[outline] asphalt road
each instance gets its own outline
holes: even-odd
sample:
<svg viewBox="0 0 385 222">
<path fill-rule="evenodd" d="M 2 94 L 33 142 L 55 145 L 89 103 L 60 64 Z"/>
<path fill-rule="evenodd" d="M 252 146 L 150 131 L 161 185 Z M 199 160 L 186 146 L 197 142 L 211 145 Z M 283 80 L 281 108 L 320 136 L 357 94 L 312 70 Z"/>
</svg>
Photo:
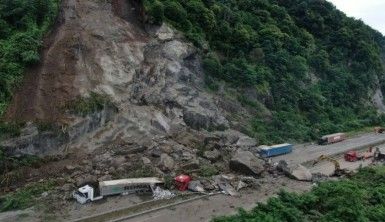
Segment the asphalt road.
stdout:
<svg viewBox="0 0 385 222">
<path fill-rule="evenodd" d="M 240 192 L 240 196 L 237 197 L 224 195 L 218 195 L 210 197 L 206 199 L 202 199 L 190 202 L 173 207 L 146 214 L 133 218 L 121 221 L 128 222 L 181 222 L 179 221 L 188 222 L 202 222 L 209 221 L 214 217 L 226 215 L 231 215 L 237 213 L 239 207 L 249 210 L 255 206 L 257 202 L 265 202 L 270 197 L 274 195 L 282 189 L 291 192 L 303 192 L 307 191 L 311 188 L 311 184 L 308 182 L 302 182 L 288 179 L 284 177 L 277 178 L 264 178 L 265 181 L 259 190 L 245 190 L 244 192 Z"/>
<path fill-rule="evenodd" d="M 246 190 L 238 197 L 234 197 L 222 195 L 213 196 L 206 199 L 198 200 L 179 205 L 174 207 L 157 211 L 139 216 L 125 221 L 166 222 L 177 222 L 181 221 L 188 222 L 209 221 L 213 216 L 226 215 L 236 213 L 238 206 L 249 210 L 258 202 L 263 202 L 268 198 L 275 195 L 280 189 L 297 192 L 301 192 L 311 189 L 312 183 L 308 182 L 302 182 L 289 179 L 283 176 L 275 178 L 270 175 L 265 178 L 259 179 L 262 185 L 260 189 L 256 190 Z M 366 149 L 370 146 L 378 146 L 385 151 L 385 145 L 385 134 L 379 134 L 369 133 L 360 135 L 332 145 L 321 146 L 310 144 L 295 145 L 292 153 L 272 158 L 274 162 L 284 159 L 291 165 L 308 162 L 316 159 L 321 155 L 333 156 L 339 160 L 342 168 L 357 169 L 360 165 L 365 166 L 369 164 L 372 160 L 360 161 L 350 163 L 343 160 L 342 154 L 349 150 L 361 150 Z M 87 206 L 81 206 L 81 209 L 75 209 L 69 213 L 69 217 L 65 221 L 114 209 L 119 208 L 141 202 L 142 200 L 123 197 L 117 197 Z M 313 173 L 318 172 L 329 174 L 333 172 L 334 166 L 326 160 L 309 169 Z M 11 213 L 5 214 L 0 214 L 0 221 L 16 221 L 11 218 L 19 218 Z M 26 216 L 24 221 L 35 221 Z"/>
<path fill-rule="evenodd" d="M 278 190 L 283 188 L 289 191 L 304 191 L 311 188 L 311 184 L 287 179 L 282 177 L 280 182 L 276 183 L 269 181 L 259 190 L 250 191 L 241 195 L 240 197 L 233 197 L 221 195 L 210 198 L 206 200 L 200 200 L 178 206 L 171 209 L 165 209 L 128 220 L 124 221 L 131 222 L 135 221 L 156 222 L 160 222 L 164 221 L 171 222 L 182 221 L 186 222 L 209 221 L 213 216 L 224 215 L 230 215 L 236 212 L 236 208 L 241 207 L 247 209 L 251 209 L 258 202 L 264 201 Z M 360 166 L 367 166 L 372 160 L 354 162 L 354 163 L 344 161 L 342 154 L 350 150 L 361 150 L 366 149 L 371 146 L 376 146 L 385 143 L 385 134 L 379 134 L 369 133 L 360 135 L 335 144 L 321 146 L 313 144 L 298 145 L 294 146 L 293 153 L 272 158 L 273 162 L 277 162 L 280 160 L 286 160 L 290 165 L 294 165 L 311 161 L 317 159 L 320 155 L 337 156 L 342 168 L 356 169 Z M 319 172 L 326 174 L 332 174 L 334 167 L 330 162 L 324 161 L 309 169 L 312 173 Z"/>
<path fill-rule="evenodd" d="M 365 149 L 371 146 L 374 146 L 385 143 L 385 134 L 380 134 L 368 133 L 356 137 L 350 138 L 344 141 L 338 143 L 327 145 L 318 145 L 312 144 L 298 145 L 294 145 L 292 153 L 272 158 L 273 162 L 277 162 L 280 160 L 284 160 L 291 166 L 298 164 L 303 163 L 317 159 L 320 155 L 333 156 L 344 153 L 350 150 L 360 150 Z"/>
</svg>

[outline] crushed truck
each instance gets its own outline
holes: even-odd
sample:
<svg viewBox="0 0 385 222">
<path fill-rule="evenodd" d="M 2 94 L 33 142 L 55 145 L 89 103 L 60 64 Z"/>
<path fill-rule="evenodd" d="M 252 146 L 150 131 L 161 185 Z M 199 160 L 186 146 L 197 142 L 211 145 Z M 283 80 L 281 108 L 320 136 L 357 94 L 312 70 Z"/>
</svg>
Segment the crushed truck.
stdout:
<svg viewBox="0 0 385 222">
<path fill-rule="evenodd" d="M 321 137 L 318 141 L 318 144 L 321 145 L 326 145 L 334 143 L 340 142 L 346 139 L 346 134 L 344 133 L 335 133 L 333 134 L 325 135 Z"/>
<path fill-rule="evenodd" d="M 260 148 L 260 156 L 264 158 L 266 158 L 281 155 L 286 154 L 292 152 L 292 149 L 293 145 L 288 143 L 283 143 L 285 144 L 280 144 L 269 146 L 264 146 Z"/>
<path fill-rule="evenodd" d="M 163 179 L 152 177 L 147 178 L 139 178 L 123 179 L 117 180 L 103 181 L 99 182 L 98 187 L 94 187 L 88 184 L 79 188 L 73 192 L 73 196 L 80 204 L 84 204 L 93 201 L 99 200 L 106 196 L 121 194 L 123 195 L 135 193 L 152 192 L 155 188 L 157 186 L 163 183 Z"/>
</svg>

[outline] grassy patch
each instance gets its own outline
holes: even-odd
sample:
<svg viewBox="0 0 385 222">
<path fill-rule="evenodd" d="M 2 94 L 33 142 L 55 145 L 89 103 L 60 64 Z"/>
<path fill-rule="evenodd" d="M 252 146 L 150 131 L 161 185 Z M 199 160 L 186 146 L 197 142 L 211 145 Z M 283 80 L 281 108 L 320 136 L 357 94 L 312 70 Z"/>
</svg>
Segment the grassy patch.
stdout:
<svg viewBox="0 0 385 222">
<path fill-rule="evenodd" d="M 201 165 L 200 169 L 199 170 L 199 175 L 205 177 L 209 177 L 215 175 L 217 175 L 219 171 L 218 170 L 215 166 L 206 164 L 205 165 Z"/>
<path fill-rule="evenodd" d="M 41 165 L 43 163 L 47 161 L 48 160 L 32 155 L 24 155 L 19 157 L 15 157 L 7 155 L 3 148 L 0 147 L 0 170 L 1 172 L 5 172 L 25 166 L 30 167 L 37 167 Z"/>
<path fill-rule="evenodd" d="M 22 126 L 23 128 L 25 124 L 26 123 L 18 122 L 5 122 L 1 121 L 0 124 L 0 140 L 2 140 L 10 138 L 19 136 L 21 133 Z"/>
<path fill-rule="evenodd" d="M 105 107 L 110 105 L 111 106 L 113 105 L 108 96 L 98 94 L 94 93 L 91 93 L 90 96 L 85 98 L 81 97 L 78 98 L 66 105 L 65 109 L 70 112 L 79 115 L 86 116 L 86 115 L 100 111 Z"/>
<path fill-rule="evenodd" d="M 20 209 L 24 209 L 32 206 L 36 203 L 37 199 L 41 194 L 54 188 L 56 182 L 52 181 L 43 181 L 45 182 L 41 182 L 28 185 L 13 193 L 8 194 L 0 198 L 0 211 L 2 212 L 12 210 Z"/>
</svg>

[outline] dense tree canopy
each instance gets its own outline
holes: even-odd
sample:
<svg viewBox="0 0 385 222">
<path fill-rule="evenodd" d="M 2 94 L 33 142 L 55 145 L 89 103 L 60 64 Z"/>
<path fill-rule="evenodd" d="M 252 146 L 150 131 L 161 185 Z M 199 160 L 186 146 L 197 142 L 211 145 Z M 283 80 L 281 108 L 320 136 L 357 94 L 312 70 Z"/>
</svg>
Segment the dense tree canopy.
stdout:
<svg viewBox="0 0 385 222">
<path fill-rule="evenodd" d="M 0 114 L 3 113 L 11 97 L 13 88 L 21 79 L 25 67 L 39 61 L 39 49 L 42 44 L 42 39 L 43 35 L 48 29 L 54 21 L 56 17 L 58 9 L 58 0 L 2 0 L 0 3 Z"/>
<path fill-rule="evenodd" d="M 349 130 L 371 124 L 377 124 L 382 121 L 370 104 L 370 97 L 376 88 L 384 88 L 384 68 L 385 38 L 378 32 L 366 25 L 361 21 L 350 18 L 338 10 L 329 2 L 322 0 L 183 0 L 144 0 L 144 5 L 151 17 L 150 22 L 159 23 L 166 21 L 185 33 L 187 37 L 205 52 L 204 67 L 209 78 L 209 86 L 214 89 L 219 80 L 224 80 L 236 88 L 255 87 L 260 94 L 259 98 L 266 98 L 264 105 L 273 112 L 273 119 L 267 120 L 256 117 L 254 129 L 257 135 L 271 142 L 288 138 L 303 140 L 311 139 L 321 134 L 338 130 Z M 265 135 L 264 132 L 277 132 L 272 135 Z M 159 11 L 152 8 L 161 8 L 165 10 Z"/>
</svg>

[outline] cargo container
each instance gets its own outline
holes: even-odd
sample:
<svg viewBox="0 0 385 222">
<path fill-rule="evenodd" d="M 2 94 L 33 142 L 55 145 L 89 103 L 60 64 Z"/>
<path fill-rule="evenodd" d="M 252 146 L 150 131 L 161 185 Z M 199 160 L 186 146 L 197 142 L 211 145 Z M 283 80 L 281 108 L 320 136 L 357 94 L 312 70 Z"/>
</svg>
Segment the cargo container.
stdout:
<svg viewBox="0 0 385 222">
<path fill-rule="evenodd" d="M 260 151 L 260 155 L 265 158 L 270 157 L 286 154 L 292 152 L 292 148 L 293 146 L 292 144 L 284 143 L 285 144 L 281 144 L 270 146 L 262 147 Z"/>
<path fill-rule="evenodd" d="M 321 137 L 318 142 L 319 145 L 326 145 L 328 144 L 340 142 L 346 139 L 346 134 L 344 133 L 336 133 L 334 134 L 326 135 Z"/>
<path fill-rule="evenodd" d="M 82 186 L 78 190 L 73 193 L 73 197 L 80 203 L 83 204 L 88 202 L 97 200 L 101 199 L 105 196 L 120 194 L 127 194 L 136 193 L 149 192 L 153 191 L 154 187 L 164 182 L 161 179 L 153 177 L 147 178 L 138 178 L 115 180 L 107 181 L 103 181 L 99 182 L 99 187 L 95 188 L 89 185 Z M 97 196 L 97 191 L 99 191 L 101 195 Z"/>
</svg>

